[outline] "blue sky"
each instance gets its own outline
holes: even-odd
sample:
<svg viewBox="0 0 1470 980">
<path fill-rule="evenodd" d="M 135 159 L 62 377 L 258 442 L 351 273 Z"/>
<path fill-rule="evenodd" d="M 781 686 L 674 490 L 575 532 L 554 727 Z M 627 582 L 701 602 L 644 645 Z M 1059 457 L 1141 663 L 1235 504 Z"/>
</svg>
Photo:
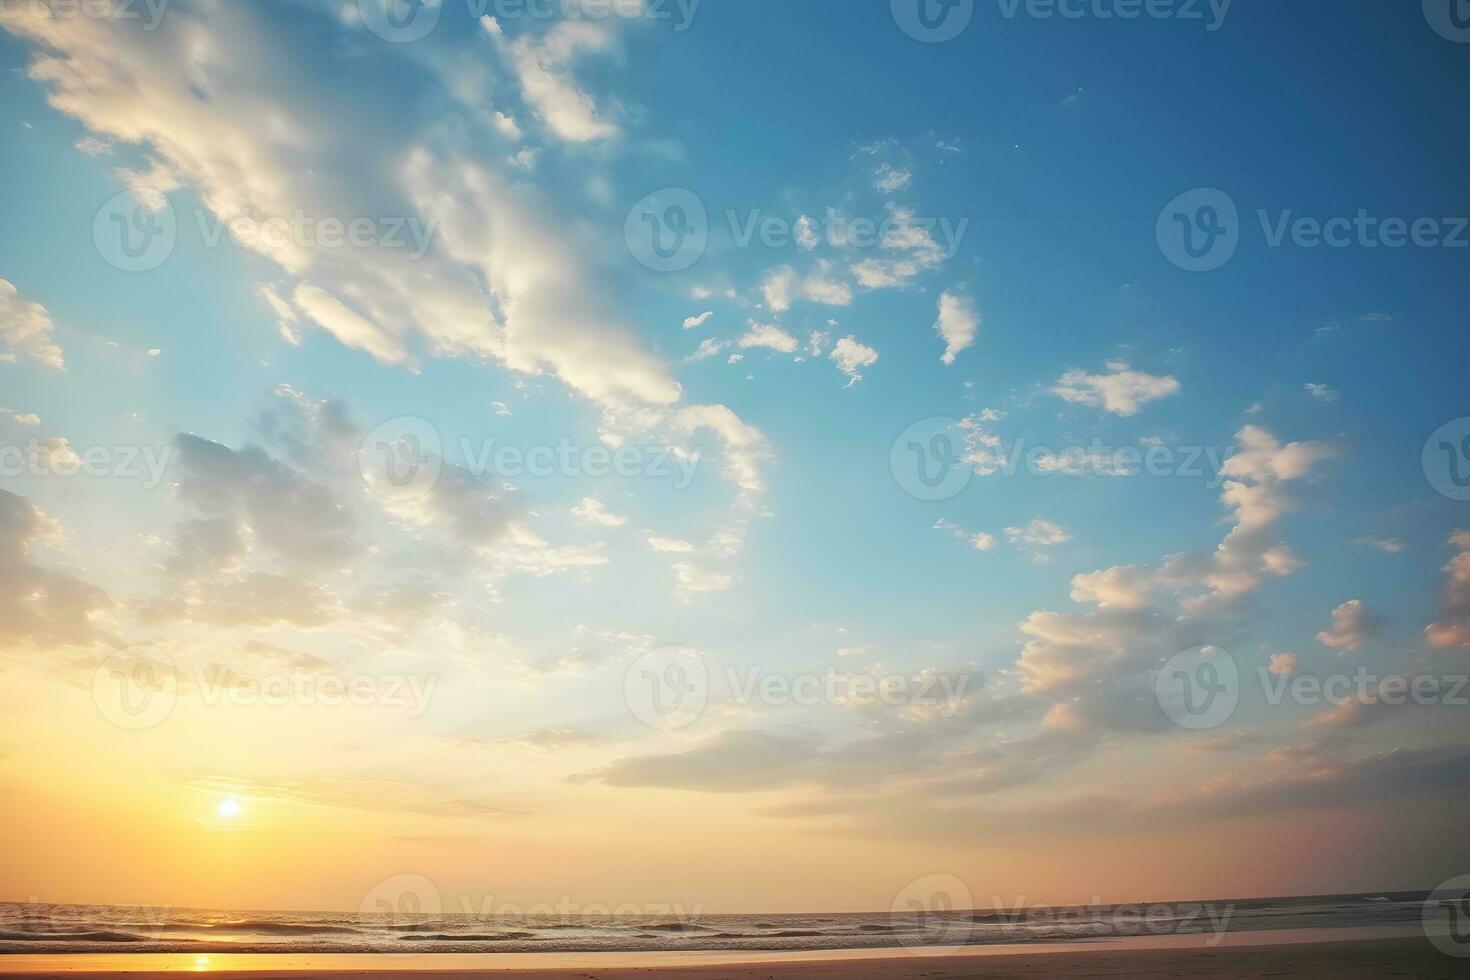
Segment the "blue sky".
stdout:
<svg viewBox="0 0 1470 980">
<path fill-rule="evenodd" d="M 1103 18 L 1126 3 L 1069 4 L 1074 20 L 977 0 L 967 28 L 940 44 L 909 37 L 889 4 L 704 3 L 599 19 L 445 0 L 430 34 L 402 44 L 374 32 L 382 2 L 173 3 L 158 20 L 50 18 L 38 6 L 1 18 L 0 279 L 0 440 L 27 461 L 5 472 L 16 623 L 0 640 L 35 701 L 93 689 L 100 665 L 143 648 L 181 670 L 218 660 L 244 671 L 259 643 L 294 671 L 306 656 L 352 672 L 418 672 L 442 679 L 431 710 L 394 729 L 371 715 L 301 759 L 253 751 L 231 762 L 180 747 L 210 716 L 200 705 L 131 748 L 141 808 L 172 786 L 229 786 L 264 808 L 311 801 L 370 815 L 362 835 L 516 838 L 523 816 L 442 814 L 435 801 L 505 795 L 574 836 L 579 812 L 622 796 L 648 832 L 717 805 L 730 832 L 770 834 L 793 852 L 813 829 L 856 841 L 908 827 L 914 835 L 850 891 L 767 894 L 717 878 L 712 901 L 880 906 L 906 880 L 939 866 L 970 882 L 1002 839 L 994 821 L 1030 817 L 1078 851 L 1025 841 L 1004 877 L 1072 899 L 1093 886 L 1060 871 L 1116 828 L 1081 816 L 1097 798 L 1153 801 L 1119 821 L 1169 827 L 1261 811 L 1262 859 L 1175 878 L 1141 846 L 1139 887 L 1181 893 L 1432 886 L 1470 854 L 1441 833 L 1446 788 L 1466 769 L 1465 707 L 1441 703 L 1398 710 L 1262 703 L 1260 673 L 1462 676 L 1470 637 L 1468 520 L 1425 440 L 1464 415 L 1468 135 L 1453 109 L 1470 53 L 1416 5 L 1196 5 L 1204 17 Z M 621 692 L 637 663 L 674 643 L 697 649 L 713 671 L 966 678 L 964 708 L 732 705 L 722 683 L 697 721 L 670 731 L 639 726 Z M 1244 679 L 1235 715 L 1204 732 L 1169 725 L 1152 691 L 1162 663 L 1199 643 L 1228 650 Z M 476 446 L 555 447 L 640 447 L 649 466 L 698 457 L 693 480 L 470 472 Z M 297 214 L 425 231 L 421 249 L 208 239 L 222 218 L 253 227 Z M 401 435 L 406 418 L 433 430 L 438 481 L 415 496 L 384 492 L 369 431 Z M 1211 271 L 1186 271 L 1162 228 L 1223 196 L 1237 209 L 1235 252 Z M 692 264 L 653 269 L 635 231 L 677 191 L 707 215 Z M 1281 221 L 1348 219 L 1362 213 L 1452 241 L 1386 248 L 1374 229 L 1335 247 L 1269 240 Z M 1348 869 L 1333 861 L 1405 797 L 1422 800 L 1412 854 Z M 964 487 L 937 500 L 915 497 L 903 432 L 949 435 Z M 108 242 L 113 216 L 174 222 L 177 241 L 147 271 L 124 271 Z M 58 475 L 55 460 L 130 447 L 165 454 L 165 478 Z M 415 820 L 343 781 L 387 778 L 425 751 L 446 755 L 415 783 Z M 1091 460 L 1086 474 L 992 471 L 1016 442 Z M 1195 474 L 1117 474 L 1106 460 L 1149 450 L 1209 466 Z M 529 762 L 453 755 L 475 740 L 510 746 L 568 741 Z M 833 221 L 884 224 L 888 237 L 868 248 L 834 237 Z M 0 725 L 0 748 L 24 756 L 46 729 Z M 735 229 L 773 219 L 782 244 L 743 243 Z M 247 893 L 273 905 L 308 900 L 262 880 Z M 352 906 L 350 874 L 309 898 Z M 1301 836 L 1328 812 L 1335 834 Z M 1310 774 L 1331 788 L 1293 794 Z"/>
</svg>

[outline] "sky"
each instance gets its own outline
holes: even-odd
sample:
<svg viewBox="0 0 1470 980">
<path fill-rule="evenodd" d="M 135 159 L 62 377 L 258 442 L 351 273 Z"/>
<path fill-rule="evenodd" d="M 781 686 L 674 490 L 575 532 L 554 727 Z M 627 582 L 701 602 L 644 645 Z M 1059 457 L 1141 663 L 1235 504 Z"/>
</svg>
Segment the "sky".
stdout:
<svg viewBox="0 0 1470 980">
<path fill-rule="evenodd" d="M 956 904 L 1157 900 L 1428 888 L 1470 869 L 1464 822 L 1470 767 L 1470 410 L 1465 394 L 1470 138 L 1451 99 L 1470 74 L 1470 38 L 1445 3 L 1310 5 L 977 0 L 794 4 L 769 0 L 414 0 L 0 2 L 0 800 L 0 900 L 347 911 L 412 901 L 456 911 L 531 903 L 743 911 L 883 910 L 917 891 Z"/>
</svg>

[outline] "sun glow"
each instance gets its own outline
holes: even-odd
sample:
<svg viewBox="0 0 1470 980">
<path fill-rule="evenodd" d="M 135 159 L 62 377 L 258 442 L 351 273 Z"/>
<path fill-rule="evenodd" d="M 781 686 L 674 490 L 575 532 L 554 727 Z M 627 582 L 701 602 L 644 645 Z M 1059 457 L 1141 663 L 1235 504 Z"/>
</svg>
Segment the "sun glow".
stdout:
<svg viewBox="0 0 1470 980">
<path fill-rule="evenodd" d="M 243 809 L 239 801 L 232 799 L 225 799 L 220 802 L 216 809 L 216 813 L 219 818 L 227 821 L 236 819 L 241 814 Z"/>
</svg>

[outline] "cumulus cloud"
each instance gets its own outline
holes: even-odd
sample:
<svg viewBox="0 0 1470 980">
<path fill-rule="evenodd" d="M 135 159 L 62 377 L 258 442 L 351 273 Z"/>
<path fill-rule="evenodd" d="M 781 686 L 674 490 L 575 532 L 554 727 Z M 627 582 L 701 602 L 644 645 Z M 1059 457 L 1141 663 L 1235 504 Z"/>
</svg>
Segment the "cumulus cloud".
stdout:
<svg viewBox="0 0 1470 980">
<path fill-rule="evenodd" d="M 627 518 L 609 512 L 601 501 L 592 497 L 586 497 L 571 510 L 572 514 L 585 523 L 598 525 L 606 527 L 619 527 L 627 524 Z"/>
<path fill-rule="evenodd" d="M 1092 375 L 1077 369 L 1066 372 L 1051 389 L 1052 393 L 1069 402 L 1103 409 L 1108 412 L 1126 417 L 1136 415 L 1147 403 L 1177 394 L 1180 390 L 1180 383 L 1173 377 L 1152 375 L 1131 369 L 1127 362 L 1116 361 L 1106 364 L 1106 373 Z"/>
<path fill-rule="evenodd" d="M 673 567 L 676 574 L 676 591 L 681 594 L 702 593 L 725 591 L 733 586 L 733 578 L 729 574 L 708 570 L 693 563 L 685 561 L 676 563 Z"/>
<path fill-rule="evenodd" d="M 1424 630 L 1426 642 L 1433 648 L 1442 649 L 1470 647 L 1470 530 L 1457 530 L 1450 536 L 1449 543 L 1459 551 L 1443 569 L 1447 576 L 1441 599 L 1440 611 L 1435 621 Z"/>
<path fill-rule="evenodd" d="M 64 361 L 62 352 L 52 339 L 53 323 L 47 310 L 38 303 L 23 299 L 15 285 L 6 279 L 0 277 L 0 345 L 0 362 L 17 360 L 22 356 L 57 370 L 64 370 Z"/>
<path fill-rule="evenodd" d="M 765 304 L 771 312 L 782 313 L 790 309 L 794 302 L 801 299 L 825 305 L 842 306 L 850 304 L 853 297 L 851 287 L 833 277 L 825 265 L 805 278 L 790 265 L 770 269 L 763 279 L 760 287 Z"/>
<path fill-rule="evenodd" d="M 1317 638 L 1323 645 L 1340 652 L 1357 651 L 1376 631 L 1376 622 L 1367 612 L 1362 600 L 1352 599 L 1340 605 L 1331 613 L 1331 628 L 1317 633 Z"/>
<path fill-rule="evenodd" d="M 682 326 L 684 330 L 691 330 L 696 329 L 704 324 L 714 315 L 714 311 L 706 311 L 704 313 L 686 318 L 683 322 Z"/>
<path fill-rule="evenodd" d="M 856 340 L 852 335 L 837 340 L 829 356 L 849 379 L 848 388 L 862 380 L 861 369 L 876 363 L 879 357 L 878 352 Z"/>
<path fill-rule="evenodd" d="M 584 143 L 608 139 L 619 134 L 619 127 L 604 117 L 591 95 L 578 86 L 571 73 L 572 65 L 584 54 L 605 51 L 613 40 L 607 23 L 586 19 L 562 20 L 538 39 L 527 33 L 510 41 L 496 19 L 487 15 L 482 18 L 482 26 L 495 41 L 518 79 L 523 99 L 553 135 L 567 142 Z"/>
<path fill-rule="evenodd" d="M 737 346 L 743 349 L 758 348 L 765 348 L 782 353 L 794 353 L 799 345 L 795 337 L 773 324 L 752 323 L 748 331 L 737 340 Z"/>
<path fill-rule="evenodd" d="M 60 527 L 24 498 L 0 489 L 0 645 L 43 647 L 90 644 L 101 637 L 93 618 L 113 604 L 105 591 L 68 575 L 46 569 L 33 560 L 33 548 L 59 536 Z"/>
<path fill-rule="evenodd" d="M 946 365 L 954 364 L 959 353 L 973 345 L 980 325 L 980 317 L 972 298 L 959 294 L 944 292 L 939 299 L 939 316 L 934 328 L 946 345 L 941 360 Z"/>
</svg>

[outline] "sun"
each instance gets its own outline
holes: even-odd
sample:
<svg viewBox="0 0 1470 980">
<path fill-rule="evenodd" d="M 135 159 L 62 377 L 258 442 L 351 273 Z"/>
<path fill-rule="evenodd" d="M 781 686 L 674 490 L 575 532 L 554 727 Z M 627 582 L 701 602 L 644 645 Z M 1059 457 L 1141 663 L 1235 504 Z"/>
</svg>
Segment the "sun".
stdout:
<svg viewBox="0 0 1470 980">
<path fill-rule="evenodd" d="M 237 800 L 231 799 L 224 799 L 217 805 L 216 812 L 218 817 L 223 820 L 232 820 L 238 817 L 242 812 L 242 806 Z"/>
</svg>

